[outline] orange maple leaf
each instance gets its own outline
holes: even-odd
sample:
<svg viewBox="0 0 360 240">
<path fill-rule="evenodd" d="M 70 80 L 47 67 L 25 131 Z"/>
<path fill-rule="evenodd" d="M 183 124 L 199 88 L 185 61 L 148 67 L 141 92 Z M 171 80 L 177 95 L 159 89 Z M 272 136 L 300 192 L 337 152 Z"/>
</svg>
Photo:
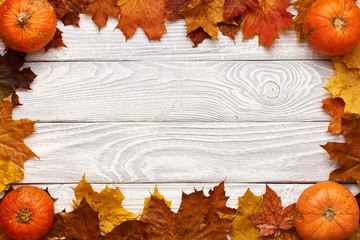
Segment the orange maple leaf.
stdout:
<svg viewBox="0 0 360 240">
<path fill-rule="evenodd" d="M 297 32 L 298 40 L 299 42 L 304 36 L 303 27 L 305 18 L 308 12 L 308 10 L 314 1 L 315 0 L 299 0 L 291 4 L 298 10 L 298 13 L 295 18 L 294 21 L 294 25 Z"/>
<path fill-rule="evenodd" d="M 327 98 L 329 99 L 325 99 L 322 101 L 323 105 L 323 109 L 333 116 L 328 128 L 328 132 L 332 132 L 338 134 L 341 132 L 342 118 L 350 120 L 354 119 L 355 115 L 356 114 L 345 114 L 344 111 L 345 103 L 342 98 Z"/>
<path fill-rule="evenodd" d="M 286 30 L 291 28 L 292 24 L 292 19 L 293 15 L 285 10 L 290 6 L 288 0 L 259 0 L 260 9 L 247 9 L 244 15 L 245 15 L 242 25 L 243 27 L 243 38 L 246 39 L 250 38 L 256 35 L 259 35 L 259 43 L 269 48 L 275 39 L 280 37 L 278 31 L 280 29 Z"/>
<path fill-rule="evenodd" d="M 11 95 L 0 102 L 0 160 L 11 161 L 20 166 L 23 167 L 26 160 L 32 157 L 38 157 L 31 149 L 27 147 L 23 141 L 24 138 L 35 131 L 34 128 L 36 121 L 32 121 L 28 119 L 12 120 L 12 112 L 13 108 L 11 100 Z"/>
<path fill-rule="evenodd" d="M 223 15 L 224 11 L 224 6 L 225 0 L 192 0 L 188 6 L 178 13 L 185 17 L 186 21 L 187 30 L 188 34 L 200 28 L 201 28 L 211 37 L 217 40 L 218 39 L 217 35 L 219 30 L 217 24 L 221 22 L 227 22 Z"/>
<path fill-rule="evenodd" d="M 249 218 L 254 224 L 254 225 L 260 229 L 260 236 L 267 236 L 274 235 L 274 237 L 278 237 L 281 234 L 281 230 L 291 230 L 294 226 L 295 204 L 290 205 L 283 209 L 281 199 L 267 184 L 266 187 L 266 192 L 263 196 L 263 207 L 264 213 L 256 213 L 249 216 Z"/>
<path fill-rule="evenodd" d="M 166 28 L 164 22 L 165 14 L 165 10 L 166 0 L 118 0 L 117 4 L 120 8 L 121 13 L 119 22 L 116 28 L 120 29 L 128 39 L 133 36 L 138 26 L 141 26 L 147 36 L 149 40 L 159 40 L 164 32 L 166 32 Z"/>
<path fill-rule="evenodd" d="M 230 19 L 238 16 L 241 14 L 245 13 L 246 9 L 248 8 L 252 8 L 259 9 L 259 5 L 257 0 L 226 0 L 224 7 L 224 15 L 225 19 Z"/>
</svg>

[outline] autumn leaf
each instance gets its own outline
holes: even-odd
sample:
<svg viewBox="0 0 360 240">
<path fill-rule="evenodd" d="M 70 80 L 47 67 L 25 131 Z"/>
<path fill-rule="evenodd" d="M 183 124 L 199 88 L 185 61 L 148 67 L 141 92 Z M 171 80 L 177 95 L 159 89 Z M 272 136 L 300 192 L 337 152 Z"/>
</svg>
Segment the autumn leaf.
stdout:
<svg viewBox="0 0 360 240">
<path fill-rule="evenodd" d="M 224 11 L 223 5 L 224 7 L 225 0 L 192 0 L 188 6 L 178 13 L 185 17 L 186 20 L 187 32 L 190 33 L 200 28 L 201 28 L 211 37 L 217 40 L 218 39 L 217 35 L 219 30 L 217 24 L 221 22 L 225 22 L 226 20 L 223 15 Z"/>
<path fill-rule="evenodd" d="M 72 2 L 78 6 L 82 7 L 83 14 L 84 13 L 92 13 L 93 15 L 92 19 L 95 23 L 98 26 L 99 30 L 107 24 L 108 18 L 110 16 L 112 16 L 117 19 L 120 13 L 120 9 L 119 8 L 116 4 L 117 0 L 72 0 Z"/>
<path fill-rule="evenodd" d="M 67 6 L 63 0 L 48 0 L 50 4 L 54 7 L 57 17 L 58 18 L 60 19 L 69 12 L 72 10 Z"/>
<path fill-rule="evenodd" d="M 359 224 L 356 229 L 354 233 L 348 238 L 346 239 L 349 240 L 359 240 L 360 238 L 360 224 Z"/>
<path fill-rule="evenodd" d="M 260 9 L 247 9 L 244 15 L 244 19 L 242 24 L 243 28 L 243 38 L 246 39 L 250 38 L 256 35 L 259 35 L 259 43 L 266 47 L 270 47 L 270 46 L 276 38 L 279 38 L 278 30 L 286 30 L 292 28 L 292 19 L 293 15 L 285 10 L 290 6 L 288 0 L 259 0 Z"/>
<path fill-rule="evenodd" d="M 191 39 L 194 44 L 193 46 L 194 48 L 198 46 L 198 44 L 202 43 L 205 39 L 211 39 L 210 35 L 208 34 L 207 34 L 201 27 L 187 34 L 187 36 Z"/>
<path fill-rule="evenodd" d="M 192 0 L 167 0 L 165 10 L 165 21 L 172 21 L 177 20 L 183 18 L 183 16 L 177 13 L 181 10 L 187 7 L 191 1 Z"/>
<path fill-rule="evenodd" d="M 148 231 L 149 239 L 192 239 L 196 240 L 205 239 L 212 239 L 225 240 L 227 239 L 226 235 L 230 228 L 231 220 L 227 219 L 221 219 L 217 214 L 218 211 L 232 212 L 235 211 L 225 206 L 227 199 L 222 183 L 212 191 L 209 192 L 210 196 L 206 197 L 203 192 L 195 190 L 192 194 L 187 194 L 183 193 L 182 197 L 182 201 L 178 212 L 175 214 L 166 203 L 164 199 L 160 199 L 153 195 L 147 205 L 149 210 L 141 217 L 145 222 L 149 224 Z"/>
<path fill-rule="evenodd" d="M 13 94 L 13 100 L 14 106 L 19 105 L 18 98 L 14 91 L 17 89 L 30 89 L 30 83 L 35 79 L 36 75 L 32 72 L 30 68 L 25 68 L 21 69 L 25 61 L 26 53 L 17 52 L 12 50 L 6 52 L 4 56 L 0 56 L 0 100 L 1 100 Z"/>
<path fill-rule="evenodd" d="M 47 52 L 50 48 L 67 47 L 67 46 L 63 43 L 62 34 L 64 32 L 60 31 L 57 27 L 55 34 L 53 38 L 44 48 Z"/>
<path fill-rule="evenodd" d="M 138 26 L 141 26 L 149 40 L 159 40 L 164 32 L 166 32 L 165 23 L 164 25 L 165 12 L 166 0 L 118 0 L 117 4 L 120 8 L 121 13 L 119 22 L 116 28 L 120 29 L 128 39 L 133 36 Z"/>
<path fill-rule="evenodd" d="M 130 220 L 134 220 L 139 216 L 135 214 L 127 211 L 122 207 L 122 202 L 125 198 L 121 192 L 119 188 L 112 189 L 107 186 L 99 193 L 94 191 L 92 187 L 86 180 L 85 175 L 82 180 L 74 190 L 75 196 L 78 202 L 74 202 L 74 208 L 77 208 L 77 205 L 85 198 L 92 209 L 98 213 L 100 224 L 100 228 L 102 232 L 107 233 L 111 231 L 114 227 L 119 225 L 123 222 Z"/>
<path fill-rule="evenodd" d="M 65 237 L 66 233 L 66 228 L 64 220 L 60 214 L 61 213 L 56 213 L 53 220 L 53 223 L 48 233 L 43 237 L 39 240 L 46 240 L 59 239 Z M 66 215 L 65 211 L 62 211 L 62 213 Z"/>
<path fill-rule="evenodd" d="M 258 213 L 252 214 L 248 217 L 253 223 L 257 227 L 260 229 L 260 236 L 269 236 L 274 235 L 274 237 L 278 237 L 281 233 L 281 230 L 289 230 L 293 228 L 294 224 L 295 204 L 290 205 L 283 209 L 281 199 L 267 184 L 266 187 L 266 192 L 263 196 L 263 213 Z"/>
<path fill-rule="evenodd" d="M 356 69 L 360 70 L 360 45 L 358 45 L 353 51 L 339 58 L 339 61 L 343 62 L 347 67 L 348 68 L 358 68 Z"/>
<path fill-rule="evenodd" d="M 105 240 L 148 240 L 147 233 L 146 234 L 147 225 L 146 223 L 139 221 L 127 221 L 114 228 L 110 233 L 106 235 Z"/>
<path fill-rule="evenodd" d="M 353 114 L 344 114 L 344 112 L 345 102 L 340 98 L 330 98 L 322 100 L 323 105 L 323 109 L 327 111 L 329 114 L 333 116 L 333 117 L 328 127 L 328 132 L 332 132 L 338 134 L 342 131 L 341 130 L 342 118 L 349 120 L 350 120 L 354 119 L 355 115 Z"/>
<path fill-rule="evenodd" d="M 360 185 L 360 128 L 360 119 L 353 120 L 349 120 L 343 119 L 342 127 L 342 131 L 345 137 L 346 143 L 329 142 L 325 145 L 321 145 L 327 152 L 330 156 L 330 160 L 331 159 L 338 161 L 341 167 L 331 172 L 329 178 L 330 180 L 334 180 L 341 179 L 345 181 L 351 178 L 357 181 L 358 184 Z"/>
<path fill-rule="evenodd" d="M 251 9 L 251 8 L 258 9 L 260 8 L 259 4 L 257 0 L 226 0 L 225 4 L 224 5 L 224 18 L 228 20 L 239 16 L 240 14 L 244 14 L 245 12 L 248 8 Z"/>
<path fill-rule="evenodd" d="M 357 96 L 360 91 L 360 78 L 359 69 L 348 69 L 345 64 L 337 60 L 333 59 L 334 66 L 335 68 L 336 76 L 328 79 L 328 83 L 325 88 L 327 90 L 332 93 L 334 97 L 341 98 L 344 100 L 345 104 L 344 113 L 351 113 L 360 114 L 360 98 Z"/>
<path fill-rule="evenodd" d="M 314 1 L 315 0 L 299 0 L 291 4 L 297 9 L 298 13 L 295 18 L 294 21 L 295 30 L 297 31 L 298 41 L 299 41 L 304 38 L 303 26 L 304 24 L 305 18 L 307 14 L 308 10 Z"/>
<path fill-rule="evenodd" d="M 241 28 L 241 24 L 242 20 L 241 17 L 236 17 L 233 19 L 238 25 L 231 24 L 225 23 L 219 23 L 218 26 L 223 35 L 227 36 L 234 40 L 235 40 L 235 35 L 239 32 Z"/>
<path fill-rule="evenodd" d="M 149 209 L 148 205 L 152 197 L 155 198 L 162 200 L 164 200 L 166 205 L 170 208 L 171 208 L 171 201 L 167 201 L 164 196 L 160 194 L 158 190 L 157 186 L 156 184 L 154 192 L 150 197 L 146 198 L 145 199 L 144 206 L 143 210 L 142 215 L 145 215 L 148 211 L 148 207 Z"/>
<path fill-rule="evenodd" d="M 62 18 L 61 16 L 61 20 L 65 26 L 70 25 L 74 26 L 79 27 L 80 14 L 82 11 L 82 7 L 79 6 L 75 4 L 70 0 L 64 0 L 64 2 L 70 10 L 68 13 L 66 13 Z"/>
<path fill-rule="evenodd" d="M 66 239 L 91 240 L 98 239 L 100 236 L 99 222 L 98 215 L 89 205 L 84 198 L 80 203 L 78 207 L 72 212 L 67 213 L 63 212 L 60 213 L 65 225 L 66 233 Z"/>
</svg>

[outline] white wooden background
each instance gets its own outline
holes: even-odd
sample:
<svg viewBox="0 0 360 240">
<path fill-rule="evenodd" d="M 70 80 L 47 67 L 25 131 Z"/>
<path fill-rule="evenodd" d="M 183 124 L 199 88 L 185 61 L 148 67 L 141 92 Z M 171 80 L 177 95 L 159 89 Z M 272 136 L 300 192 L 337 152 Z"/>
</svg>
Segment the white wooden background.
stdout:
<svg viewBox="0 0 360 240">
<path fill-rule="evenodd" d="M 108 185 L 120 187 L 126 197 L 124 204 L 127 209 L 137 213 L 141 211 L 144 200 L 158 183 L 160 192 L 173 202 L 174 211 L 180 204 L 181 190 L 190 193 L 194 187 L 209 189 L 225 179 L 227 194 L 231 196 L 229 206 L 236 207 L 238 198 L 249 186 L 255 194 L 264 194 L 266 182 L 281 195 L 285 205 L 295 202 L 303 189 L 316 182 L 327 180 L 330 172 L 338 166 L 319 145 L 331 141 L 344 141 L 341 137 L 325 133 L 330 117 L 321 109 L 321 100 L 331 96 L 323 89 L 328 78 L 334 75 L 332 64 L 326 57 L 316 54 L 303 42 L 298 45 L 295 31 L 284 32 L 269 50 L 258 46 L 258 38 L 242 42 L 241 32 L 236 36 L 236 44 L 230 39 L 221 35 L 218 41 L 207 40 L 194 49 L 190 40 L 186 38 L 185 21 L 167 22 L 167 32 L 160 42 L 149 42 L 140 28 L 128 42 L 119 30 L 113 31 L 117 21 L 111 18 L 107 26 L 99 33 L 90 16 L 81 15 L 80 28 L 59 26 L 68 47 L 47 52 L 42 50 L 28 55 L 28 64 L 38 76 L 32 85 L 33 91 L 19 91 L 22 106 L 15 109 L 13 119 L 26 118 L 40 121 L 36 126 L 37 132 L 26 139 L 26 144 L 41 158 L 28 160 L 25 165 L 25 178 L 20 184 L 34 184 L 49 188 L 54 197 L 59 198 L 55 209 L 69 208 L 73 197 L 72 189 L 85 172 L 96 190 Z M 355 193 L 360 190 L 355 185 L 349 184 L 350 189 Z"/>
</svg>

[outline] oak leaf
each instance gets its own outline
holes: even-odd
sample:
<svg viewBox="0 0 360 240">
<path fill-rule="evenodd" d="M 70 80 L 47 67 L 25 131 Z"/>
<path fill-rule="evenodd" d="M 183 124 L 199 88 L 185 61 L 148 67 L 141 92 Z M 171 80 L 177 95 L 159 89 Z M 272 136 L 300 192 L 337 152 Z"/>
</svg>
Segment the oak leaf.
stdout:
<svg viewBox="0 0 360 240">
<path fill-rule="evenodd" d="M 116 4 L 117 0 L 72 0 L 75 5 L 82 7 L 83 14 L 84 13 L 92 13 L 93 15 L 92 19 L 95 23 L 98 26 L 99 30 L 106 25 L 108 20 L 108 16 L 113 16 L 114 18 L 118 18 L 120 11 L 119 7 Z"/>
<path fill-rule="evenodd" d="M 19 105 L 18 98 L 14 91 L 17 89 L 30 89 L 30 85 L 36 76 L 31 70 L 30 68 L 25 68 L 21 69 L 24 63 L 25 63 L 26 53 L 17 52 L 12 50 L 5 52 L 4 56 L 0 56 L 0 100 L 1 100 L 13 94 L 13 98 L 12 98 L 14 106 Z"/>
<path fill-rule="evenodd" d="M 209 36 L 217 40 L 218 39 L 217 35 L 219 30 L 217 24 L 221 22 L 225 22 L 226 20 L 223 15 L 224 11 L 223 5 L 224 7 L 225 0 L 192 0 L 186 8 L 183 9 L 178 13 L 185 17 L 186 20 L 187 32 L 190 33 L 198 29 L 198 28 L 202 28 Z"/>
<path fill-rule="evenodd" d="M 251 221 L 248 217 L 253 214 L 258 213 L 263 213 L 262 202 L 262 196 L 256 196 L 252 193 L 250 189 L 248 189 L 243 196 L 238 198 L 238 210 L 236 215 L 223 214 L 221 212 L 220 217 L 223 218 L 233 218 L 233 220 L 230 231 L 230 235 L 232 240 L 264 240 L 267 238 L 259 236 L 259 229 L 253 225 Z"/>
<path fill-rule="evenodd" d="M 44 48 L 47 52 L 50 48 L 67 47 L 64 43 L 62 37 L 62 33 L 64 33 L 57 28 L 55 34 L 53 38 Z"/>
<path fill-rule="evenodd" d="M 335 59 L 333 59 L 334 66 L 336 74 L 336 76 L 328 79 L 328 83 L 325 88 L 327 90 L 332 93 L 334 97 L 342 98 L 345 103 L 344 113 L 351 113 L 360 114 L 360 98 L 357 96 L 360 91 L 360 75 L 359 70 L 354 68 L 352 69 L 347 68 L 345 64 Z"/>
<path fill-rule="evenodd" d="M 298 41 L 300 42 L 301 39 L 304 39 L 303 25 L 304 25 L 305 18 L 307 14 L 308 10 L 314 1 L 315 0 L 298 0 L 291 4 L 297 9 L 298 13 L 295 18 L 294 21 L 295 30 L 297 31 Z"/>
<path fill-rule="evenodd" d="M 330 142 L 322 146 L 327 152 L 330 156 L 330 159 L 336 160 L 340 163 L 341 167 L 331 172 L 329 178 L 330 180 L 334 180 L 341 179 L 345 181 L 351 178 L 357 181 L 358 184 L 360 185 L 360 128 L 360 119 L 350 120 L 343 119 L 342 128 L 342 133 L 344 134 L 346 143 L 342 143 Z"/>
<path fill-rule="evenodd" d="M 140 221 L 134 220 L 136 221 L 130 221 L 124 222 L 118 226 L 113 229 L 110 233 L 105 236 L 105 240 L 148 240 L 147 233 L 146 234 L 147 224 L 145 223 Z"/>
<path fill-rule="evenodd" d="M 138 26 L 141 26 L 149 40 L 159 40 L 164 32 L 166 32 L 165 23 L 164 25 L 165 12 L 166 0 L 118 0 L 117 4 L 120 8 L 120 13 L 121 13 L 119 22 L 116 28 L 120 29 L 124 34 L 127 40 L 128 39 L 133 36 Z"/>
<path fill-rule="evenodd" d="M 148 211 L 141 217 L 145 222 L 149 224 L 148 231 L 149 239 L 174 239 L 178 240 L 183 239 L 192 239 L 196 240 L 205 239 L 210 239 L 227 240 L 226 236 L 231 224 L 231 219 L 221 219 L 217 214 L 218 211 L 232 212 L 235 211 L 225 206 L 227 198 L 223 189 L 223 184 L 221 184 L 213 190 L 209 192 L 210 196 L 206 197 L 201 189 L 201 191 L 196 190 L 190 194 L 183 193 L 182 200 L 179 211 L 175 214 L 166 203 L 164 199 L 159 199 L 155 196 L 151 196 L 151 199 L 148 203 Z"/>
<path fill-rule="evenodd" d="M 183 18 L 183 16 L 177 13 L 181 10 L 187 7 L 191 0 L 167 0 L 165 10 L 165 20 L 168 21 L 170 20 L 171 21 L 177 20 Z"/>
<path fill-rule="evenodd" d="M 341 132 L 342 118 L 349 120 L 350 120 L 354 119 L 355 115 L 356 114 L 345 114 L 344 112 L 345 102 L 340 98 L 328 98 L 323 100 L 322 101 L 323 105 L 323 109 L 333 116 L 331 121 L 328 127 L 328 132 L 332 132 L 338 134 Z"/>
<path fill-rule="evenodd" d="M 80 202 L 78 207 L 73 211 L 68 213 L 62 212 L 60 214 L 64 222 L 66 231 L 66 239 L 90 240 L 99 239 L 100 235 L 99 220 L 97 212 L 92 209 L 87 202 L 85 198 Z"/>
<path fill-rule="evenodd" d="M 269 236 L 274 235 L 274 237 L 279 237 L 283 230 L 289 230 L 295 227 L 294 226 L 295 204 L 290 205 L 283 209 L 281 199 L 267 184 L 266 186 L 266 192 L 263 196 L 263 213 L 258 213 L 252 214 L 248 217 L 253 223 L 257 227 L 260 229 L 260 236 Z"/>
<path fill-rule="evenodd" d="M 286 30 L 292 28 L 292 19 L 293 15 L 285 10 L 290 6 L 288 0 L 259 0 L 260 9 L 247 9 L 244 14 L 244 19 L 242 24 L 243 28 L 243 38 L 246 39 L 250 38 L 256 35 L 259 35 L 259 44 L 269 47 L 274 42 L 275 38 L 279 38 L 278 30 Z"/>
<path fill-rule="evenodd" d="M 224 5 L 224 16 L 226 20 L 231 19 L 237 17 L 241 14 L 244 14 L 247 9 L 250 8 L 258 9 L 260 8 L 259 4 L 257 0 L 226 0 L 225 4 Z"/>
<path fill-rule="evenodd" d="M 102 232 L 106 233 L 111 232 L 114 227 L 121 224 L 123 222 L 130 220 L 134 220 L 139 216 L 135 214 L 127 211 L 122 207 L 122 202 L 125 198 L 119 188 L 112 189 L 107 186 L 99 193 L 93 190 L 92 186 L 86 181 L 85 174 L 83 178 L 78 185 L 74 190 L 75 196 L 77 200 L 74 204 L 74 208 L 77 208 L 77 205 L 83 200 L 81 199 L 86 199 L 91 208 L 98 213 L 100 224 L 100 228 Z"/>
</svg>

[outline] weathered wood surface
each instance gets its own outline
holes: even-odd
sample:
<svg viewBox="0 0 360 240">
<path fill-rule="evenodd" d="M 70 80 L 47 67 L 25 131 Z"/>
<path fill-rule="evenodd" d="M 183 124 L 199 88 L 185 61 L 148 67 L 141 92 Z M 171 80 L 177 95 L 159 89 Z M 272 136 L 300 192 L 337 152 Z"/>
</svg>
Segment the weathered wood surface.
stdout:
<svg viewBox="0 0 360 240">
<path fill-rule="evenodd" d="M 119 187 L 125 197 L 122 205 L 128 210 L 135 213 L 141 213 L 144 205 L 144 199 L 150 196 L 150 194 L 154 192 L 155 183 L 144 183 L 140 184 L 108 184 L 109 187 Z M 159 192 L 164 195 L 166 199 L 172 201 L 172 210 L 177 212 L 181 201 L 182 190 L 183 191 L 188 194 L 194 191 L 194 187 L 198 190 L 204 189 L 204 194 L 208 196 L 208 191 L 220 183 L 159 183 L 158 188 Z M 48 184 L 44 185 L 36 185 L 43 188 L 48 187 L 51 194 L 54 196 L 59 198 L 56 202 L 56 211 L 61 211 L 65 209 L 69 211 L 72 209 L 71 205 L 72 201 L 75 197 L 72 190 L 77 184 Z M 237 208 L 238 202 L 238 197 L 243 195 L 248 187 L 256 195 L 260 195 L 265 193 L 265 184 L 241 183 L 231 183 L 225 182 L 225 187 L 226 195 L 230 197 L 227 204 L 230 207 Z M 309 184 L 268 184 L 281 197 L 283 205 L 284 206 L 295 203 L 303 190 L 311 185 Z M 357 193 L 359 188 L 354 184 L 345 184 L 353 193 Z M 105 186 L 105 184 L 92 184 L 95 191 L 101 191 Z"/>
<path fill-rule="evenodd" d="M 76 183 L 85 172 L 91 181 L 96 183 L 161 182 L 220 182 L 226 178 L 228 182 L 287 182 L 291 183 L 323 181 L 328 179 L 328 175 L 337 165 L 334 161 L 330 161 L 328 155 L 319 145 L 324 144 L 328 141 L 342 141 L 342 138 L 325 133 L 328 123 L 318 122 L 311 122 L 295 123 L 291 122 L 205 123 L 163 123 L 39 123 L 36 127 L 37 133 L 26 139 L 26 143 L 41 158 L 27 161 L 25 165 L 25 178 L 23 183 Z"/>
<path fill-rule="evenodd" d="M 327 78 L 334 76 L 333 66 L 330 61 L 273 61 L 269 62 L 259 61 L 218 61 L 204 62 L 194 61 L 186 62 L 142 61 L 140 62 L 96 62 L 56 63 L 52 62 L 28 63 L 38 76 L 32 85 L 32 91 L 24 91 L 19 93 L 21 102 L 25 105 L 15 110 L 15 118 L 22 118 L 39 119 L 44 122 L 135 121 L 219 121 L 223 122 L 250 121 L 329 121 L 330 117 L 321 107 L 321 100 L 331 96 L 323 87 L 327 84 Z"/>
</svg>

